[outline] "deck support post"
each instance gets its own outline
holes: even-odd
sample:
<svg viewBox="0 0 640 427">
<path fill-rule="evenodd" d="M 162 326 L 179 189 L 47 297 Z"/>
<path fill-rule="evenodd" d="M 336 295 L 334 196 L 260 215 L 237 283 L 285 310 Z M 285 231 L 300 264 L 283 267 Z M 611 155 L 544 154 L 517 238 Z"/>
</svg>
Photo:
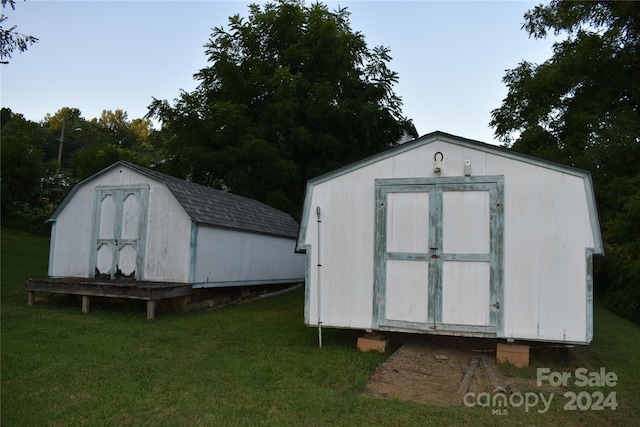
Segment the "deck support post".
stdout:
<svg viewBox="0 0 640 427">
<path fill-rule="evenodd" d="M 147 303 L 147 320 L 153 320 L 155 315 L 156 300 L 148 300 Z"/>
<path fill-rule="evenodd" d="M 27 304 L 31 306 L 32 305 L 34 304 L 35 298 L 35 291 L 29 291 L 28 293 Z"/>
<path fill-rule="evenodd" d="M 82 313 L 84 314 L 88 314 L 90 310 L 90 296 L 86 295 L 83 295 L 82 298 Z"/>
</svg>

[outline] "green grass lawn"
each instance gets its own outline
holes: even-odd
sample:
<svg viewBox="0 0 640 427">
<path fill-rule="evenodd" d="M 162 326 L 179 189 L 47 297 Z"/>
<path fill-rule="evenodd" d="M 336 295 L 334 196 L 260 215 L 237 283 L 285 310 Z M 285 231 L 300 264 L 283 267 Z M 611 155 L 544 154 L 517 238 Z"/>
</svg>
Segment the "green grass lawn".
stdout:
<svg viewBox="0 0 640 427">
<path fill-rule="evenodd" d="M 324 330 L 324 348 L 317 348 L 317 331 L 303 325 L 303 291 L 218 310 L 159 314 L 154 321 L 146 321 L 144 305 L 122 305 L 92 304 L 90 315 L 82 315 L 79 302 L 72 298 L 26 306 L 25 278 L 46 276 L 48 239 L 2 229 L 1 314 L 1 426 L 75 425 L 252 426 L 415 426 L 444 425 L 635 425 L 640 416 L 640 328 L 599 307 L 595 314 L 595 338 L 592 346 L 533 354 L 532 366 L 526 369 L 502 368 L 512 375 L 535 378 L 537 367 L 573 371 L 579 366 L 595 371 L 602 367 L 619 375 L 618 386 L 600 390 L 618 393 L 616 411 L 564 411 L 565 398 L 557 395 L 550 411 L 544 414 L 511 407 L 506 415 L 496 415 L 488 408 L 447 408 L 363 397 L 362 392 L 370 375 L 389 354 L 361 353 L 354 348 L 358 331 Z M 573 389 L 577 391 L 595 391 L 599 388 Z"/>
</svg>

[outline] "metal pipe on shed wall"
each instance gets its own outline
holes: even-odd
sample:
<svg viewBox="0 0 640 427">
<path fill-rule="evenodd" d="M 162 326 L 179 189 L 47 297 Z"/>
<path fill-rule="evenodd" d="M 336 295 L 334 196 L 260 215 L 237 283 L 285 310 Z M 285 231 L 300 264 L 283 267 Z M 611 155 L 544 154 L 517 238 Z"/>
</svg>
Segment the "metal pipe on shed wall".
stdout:
<svg viewBox="0 0 640 427">
<path fill-rule="evenodd" d="M 319 347 L 322 348 L 322 332 L 321 309 L 321 290 L 320 286 L 321 280 L 321 266 L 322 268 L 321 259 L 321 209 L 318 205 L 316 208 L 317 220 L 317 266 L 318 270 L 317 275 L 317 301 L 318 323 L 318 337 Z"/>
</svg>

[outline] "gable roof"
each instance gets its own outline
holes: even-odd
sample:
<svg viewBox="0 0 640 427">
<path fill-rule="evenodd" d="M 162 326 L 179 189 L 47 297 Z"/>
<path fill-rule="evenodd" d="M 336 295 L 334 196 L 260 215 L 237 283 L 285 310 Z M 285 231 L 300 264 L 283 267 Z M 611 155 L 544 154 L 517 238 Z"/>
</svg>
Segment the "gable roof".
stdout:
<svg viewBox="0 0 640 427">
<path fill-rule="evenodd" d="M 295 238 L 298 233 L 298 224 L 290 215 L 255 200 L 184 180 L 125 161 L 119 161 L 76 184 L 47 221 L 55 221 L 59 214 L 77 191 L 77 188 L 119 166 L 124 166 L 163 183 L 171 192 L 187 213 L 196 223 L 271 235 Z"/>
<path fill-rule="evenodd" d="M 488 144 L 475 140 L 465 138 L 439 131 L 435 131 L 418 138 L 359 161 L 312 179 L 307 182 L 306 192 L 302 218 L 302 232 L 310 218 L 310 201 L 312 190 L 314 186 L 362 168 L 424 145 L 439 141 L 472 149 L 490 153 L 507 158 L 579 177 L 584 181 L 587 200 L 592 229 L 595 242 L 595 253 L 604 253 L 604 249 L 593 183 L 590 172 L 585 170 L 542 159 L 521 153 L 502 147 Z M 301 241 L 299 237 L 298 246 Z"/>
<path fill-rule="evenodd" d="M 435 131 L 400 145 L 394 147 L 364 159 L 309 180 L 308 184 L 313 185 L 321 183 L 361 168 L 402 153 L 433 142 L 440 141 L 464 147 L 487 152 L 504 157 L 569 174 L 582 177 L 586 177 L 590 180 L 590 173 L 585 170 L 546 160 L 525 154 L 506 148 L 454 135 L 440 131 Z"/>
</svg>

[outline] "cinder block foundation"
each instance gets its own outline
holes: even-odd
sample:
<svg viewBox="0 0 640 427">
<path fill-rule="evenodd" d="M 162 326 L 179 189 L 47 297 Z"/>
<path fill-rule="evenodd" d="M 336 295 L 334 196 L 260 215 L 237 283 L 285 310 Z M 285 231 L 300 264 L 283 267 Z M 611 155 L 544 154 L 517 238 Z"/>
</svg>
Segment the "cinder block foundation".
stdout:
<svg viewBox="0 0 640 427">
<path fill-rule="evenodd" d="M 497 343 L 497 349 L 496 356 L 498 363 L 509 363 L 520 368 L 529 366 L 529 346 L 527 345 L 507 343 Z"/>
<path fill-rule="evenodd" d="M 379 335 L 371 334 L 366 335 L 358 338 L 357 342 L 357 346 L 360 351 L 366 352 L 370 351 L 385 352 L 388 341 L 383 337 Z"/>
</svg>

